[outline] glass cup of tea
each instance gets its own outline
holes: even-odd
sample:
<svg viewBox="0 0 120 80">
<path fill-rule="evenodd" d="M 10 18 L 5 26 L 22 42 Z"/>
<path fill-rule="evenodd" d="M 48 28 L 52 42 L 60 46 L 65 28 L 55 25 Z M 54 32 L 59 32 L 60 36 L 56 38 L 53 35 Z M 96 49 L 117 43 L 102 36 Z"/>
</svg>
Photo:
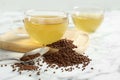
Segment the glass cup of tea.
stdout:
<svg viewBox="0 0 120 80">
<path fill-rule="evenodd" d="M 75 7 L 72 13 L 72 19 L 74 24 L 77 29 L 88 33 L 92 33 L 95 32 L 98 27 L 99 27 L 103 20 L 104 16 L 104 10 L 97 8 L 83 8 Z"/>
<path fill-rule="evenodd" d="M 35 10 L 31 10 L 29 11 L 28 11 L 25 13 L 24 24 L 26 30 L 31 38 L 35 41 L 41 44 L 41 45 L 45 45 L 50 44 L 59 40 L 64 34 L 68 26 L 68 20 L 67 13 L 59 11 L 41 11 Z"/>
</svg>

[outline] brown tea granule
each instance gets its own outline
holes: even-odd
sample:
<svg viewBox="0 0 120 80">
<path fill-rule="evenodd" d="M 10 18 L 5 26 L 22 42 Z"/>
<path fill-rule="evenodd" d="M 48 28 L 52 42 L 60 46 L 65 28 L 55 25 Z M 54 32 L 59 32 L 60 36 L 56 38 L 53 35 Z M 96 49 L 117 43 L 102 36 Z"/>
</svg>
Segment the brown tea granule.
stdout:
<svg viewBox="0 0 120 80">
<path fill-rule="evenodd" d="M 85 70 L 85 66 L 84 68 L 83 66 L 82 71 Z"/>
<path fill-rule="evenodd" d="M 53 73 L 55 74 L 55 70 Z"/>
<path fill-rule="evenodd" d="M 57 70 L 59 67 L 56 67 Z"/>
<path fill-rule="evenodd" d="M 3 67 L 3 65 L 0 66 Z"/>
<path fill-rule="evenodd" d="M 76 67 L 79 69 L 80 69 L 80 67 Z"/>
<path fill-rule="evenodd" d="M 13 65 L 10 66 L 13 68 L 15 68 L 15 66 Z"/>
<path fill-rule="evenodd" d="M 21 58 L 19 59 L 22 61 L 28 61 L 36 58 L 40 56 L 40 53 L 36 53 L 36 54 L 25 56 L 24 56 Z"/>
<path fill-rule="evenodd" d="M 32 60 L 28 61 L 23 63 L 30 65 L 34 65 L 36 63 Z"/>
<path fill-rule="evenodd" d="M 78 67 L 79 63 L 80 64 L 84 65 L 81 67 L 85 68 L 90 62 L 92 60 L 87 57 L 89 56 L 85 56 L 79 53 L 74 50 L 73 49 L 73 48 L 77 48 L 73 43 L 73 41 L 64 39 L 61 40 L 56 42 L 48 45 L 46 45 L 53 48 L 57 48 L 60 50 L 57 52 L 49 52 L 49 51 L 43 55 L 43 57 L 44 61 L 48 63 L 50 65 L 55 64 L 59 66 L 60 67 L 65 67 L 70 66 L 77 65 L 77 69 Z M 69 69 L 65 70 L 68 71 L 68 70 Z"/>
<path fill-rule="evenodd" d="M 38 65 L 40 65 L 39 61 L 37 64 Z"/>
<path fill-rule="evenodd" d="M 46 72 L 48 70 L 46 69 L 43 71 Z"/>
<path fill-rule="evenodd" d="M 91 67 L 91 71 L 92 70 L 95 68 Z"/>
<path fill-rule="evenodd" d="M 38 65 L 42 67 L 44 65 Z"/>
<path fill-rule="evenodd" d="M 63 70 L 63 69 L 64 68 L 60 69 Z"/>
<path fill-rule="evenodd" d="M 73 49 L 78 47 L 72 43 L 74 42 L 72 40 L 62 39 L 54 43 L 47 45 L 49 47 L 57 49 L 57 51 L 55 52 L 49 51 L 41 56 L 40 57 L 40 53 L 38 53 L 31 55 L 25 56 L 21 58 L 20 57 L 20 62 L 18 63 L 14 63 L 16 64 L 11 65 L 13 69 L 13 71 L 16 71 L 16 69 L 19 74 L 23 73 L 20 71 L 35 71 L 36 73 L 35 75 L 39 76 L 42 69 L 44 72 L 48 71 L 48 68 L 53 68 L 57 70 L 57 69 L 61 68 L 61 72 L 65 72 L 65 71 L 69 72 L 75 69 L 76 68 L 84 70 L 86 66 L 90 63 L 91 59 L 88 58 L 88 56 L 83 55 L 75 51 L 75 50 Z M 45 69 L 41 68 L 45 65 L 42 63 L 47 63 L 47 65 Z M 79 64 L 82 64 L 82 68 L 80 68 Z M 57 73 L 54 70 L 53 74 Z M 30 73 L 29 78 L 31 75 Z M 36 61 L 35 59 L 36 57 Z M 3 66 L 2 64 L 1 66 Z M 40 78 L 39 80 L 41 80 Z"/>
<path fill-rule="evenodd" d="M 78 64 L 83 64 L 83 67 L 87 66 L 91 60 L 87 57 L 81 54 L 80 54 L 69 48 L 62 48 L 64 49 L 60 49 L 58 52 L 52 53 L 47 53 L 43 55 L 45 57 L 43 58 L 45 62 L 46 61 L 48 64 L 55 64 L 59 66 L 59 67 L 63 67 L 72 66 Z"/>
<path fill-rule="evenodd" d="M 21 70 L 19 73 L 20 74 L 22 74 Z"/>
<path fill-rule="evenodd" d="M 12 70 L 13 72 L 17 70 L 15 69 Z"/>
<path fill-rule="evenodd" d="M 17 66 L 18 67 L 24 65 L 21 63 L 16 63 L 15 62 L 14 67 Z"/>
<path fill-rule="evenodd" d="M 20 63 L 15 63 L 16 67 L 19 67 L 19 70 L 37 70 L 38 68 L 38 66 L 30 65 L 28 65 Z"/>
<path fill-rule="evenodd" d="M 76 47 L 78 46 L 74 45 L 72 40 L 62 39 L 58 41 L 48 45 L 46 46 L 53 48 L 58 48 L 58 49 L 66 47 L 65 48 L 67 47 L 70 48 L 78 48 Z"/>
<path fill-rule="evenodd" d="M 31 77 L 31 74 L 28 76 Z"/>
<path fill-rule="evenodd" d="M 49 66 L 45 67 L 48 68 L 49 68 Z"/>
<path fill-rule="evenodd" d="M 44 63 L 44 61 L 41 62 Z"/>
<path fill-rule="evenodd" d="M 37 75 L 40 75 L 40 72 L 37 72 Z"/>
</svg>

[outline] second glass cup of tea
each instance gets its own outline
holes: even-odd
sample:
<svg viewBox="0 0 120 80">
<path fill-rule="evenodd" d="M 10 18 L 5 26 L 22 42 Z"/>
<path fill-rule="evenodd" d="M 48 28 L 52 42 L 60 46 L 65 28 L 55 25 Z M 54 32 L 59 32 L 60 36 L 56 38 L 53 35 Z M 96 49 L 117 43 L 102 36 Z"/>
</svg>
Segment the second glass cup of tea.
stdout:
<svg viewBox="0 0 120 80">
<path fill-rule="evenodd" d="M 26 30 L 32 39 L 41 44 L 44 45 L 50 44 L 59 40 L 64 34 L 68 26 L 68 21 L 67 14 L 65 12 L 57 11 L 45 11 L 29 10 L 31 11 L 27 11 L 25 14 L 24 23 Z"/>
<path fill-rule="evenodd" d="M 103 20 L 104 16 L 104 10 L 103 10 L 99 8 L 83 8 L 75 7 L 72 13 L 72 17 L 73 23 L 74 23 L 76 28 L 83 31 L 88 33 L 92 33 L 95 32 L 98 27 L 99 27 Z"/>
</svg>

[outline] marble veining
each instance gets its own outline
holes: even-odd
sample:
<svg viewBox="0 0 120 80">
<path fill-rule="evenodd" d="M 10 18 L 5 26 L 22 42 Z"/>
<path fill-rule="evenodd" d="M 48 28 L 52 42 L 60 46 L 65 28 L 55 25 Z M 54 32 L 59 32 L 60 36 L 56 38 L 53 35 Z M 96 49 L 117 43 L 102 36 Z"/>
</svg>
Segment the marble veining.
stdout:
<svg viewBox="0 0 120 80">
<path fill-rule="evenodd" d="M 68 73 L 62 73 L 58 71 L 58 74 L 49 74 L 50 71 L 46 73 L 41 73 L 43 74 L 39 76 L 43 79 L 40 80 L 120 80 L 120 36 L 119 38 L 120 32 L 120 11 L 110 11 L 112 12 L 107 12 L 105 13 L 105 17 L 103 22 L 99 29 L 94 33 L 92 34 L 90 34 L 90 44 L 87 50 L 86 51 L 86 55 L 88 55 L 92 60 L 92 61 L 88 67 L 87 67 L 85 71 L 76 70 L 72 72 Z M 18 26 L 22 26 L 24 24 L 19 24 L 23 21 L 21 21 L 23 18 L 23 13 L 17 12 L 7 12 L 5 13 L 0 13 L 0 34 L 4 33 L 4 32 L 14 28 Z M 28 74 L 25 73 L 21 75 L 17 74 L 19 73 L 14 72 L 14 73 L 11 71 L 12 69 L 9 65 L 17 61 L 11 60 L 7 60 L 5 61 L 0 61 L 0 64 L 8 64 L 8 66 L 6 67 L 0 67 L 0 80 L 38 80 L 38 76 L 35 76 L 29 77 Z M 0 54 L 6 53 L 6 51 L 4 51 L 0 50 Z M 94 69 L 92 70 L 89 68 L 93 67 Z M 34 71 L 33 74 L 35 74 Z M 11 27 L 12 26 L 14 27 Z"/>
</svg>

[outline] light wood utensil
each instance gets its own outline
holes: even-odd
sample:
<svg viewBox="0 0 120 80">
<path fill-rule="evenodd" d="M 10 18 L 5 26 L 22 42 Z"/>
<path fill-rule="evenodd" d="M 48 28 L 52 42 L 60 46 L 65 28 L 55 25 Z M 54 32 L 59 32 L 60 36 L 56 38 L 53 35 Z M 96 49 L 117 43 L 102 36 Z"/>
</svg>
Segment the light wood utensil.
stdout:
<svg viewBox="0 0 120 80">
<path fill-rule="evenodd" d="M 0 48 L 6 50 L 14 51 L 17 52 L 21 52 L 23 53 L 28 52 L 35 49 L 42 47 L 42 45 L 38 43 L 37 43 L 30 39 L 26 32 L 24 28 L 18 28 L 9 32 L 3 33 L 5 34 L 0 35 Z M 86 50 L 89 42 L 89 36 L 85 33 L 81 32 L 78 30 L 71 28 L 69 29 L 68 29 L 63 37 L 64 38 L 72 40 L 74 40 L 74 41 L 73 43 L 79 47 L 77 48 L 76 51 L 83 52 Z"/>
</svg>

